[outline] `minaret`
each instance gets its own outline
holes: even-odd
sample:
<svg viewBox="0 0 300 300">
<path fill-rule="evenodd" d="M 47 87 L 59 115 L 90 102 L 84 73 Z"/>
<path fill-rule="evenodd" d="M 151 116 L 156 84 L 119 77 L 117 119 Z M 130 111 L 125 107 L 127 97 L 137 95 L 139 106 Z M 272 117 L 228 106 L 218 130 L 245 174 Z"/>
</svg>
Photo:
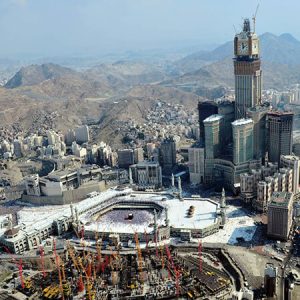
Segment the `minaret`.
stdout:
<svg viewBox="0 0 300 300">
<path fill-rule="evenodd" d="M 158 242 L 158 238 L 157 234 L 158 230 L 157 217 L 157 213 L 155 208 L 154 210 L 154 230 L 155 242 Z"/>
<path fill-rule="evenodd" d="M 132 185 L 133 183 L 132 173 L 132 169 L 130 167 L 129 170 L 129 184 Z"/>
<path fill-rule="evenodd" d="M 221 199 L 220 203 L 221 215 L 222 221 L 221 219 L 222 225 L 225 225 L 226 221 L 226 200 L 224 187 L 223 186 Z"/>
<path fill-rule="evenodd" d="M 74 210 L 72 202 L 70 205 L 71 215 L 72 222 L 74 222 Z"/>
<path fill-rule="evenodd" d="M 225 209 L 226 208 L 226 204 L 225 191 L 223 186 L 221 198 L 221 202 L 220 205 L 221 209 Z"/>
<path fill-rule="evenodd" d="M 78 211 L 77 207 L 75 207 L 75 221 L 77 226 L 79 226 L 79 222 Z"/>
<path fill-rule="evenodd" d="M 173 172 L 172 175 L 172 179 L 171 177 L 172 182 L 171 180 L 172 184 L 172 188 L 174 188 L 175 184 L 175 178 Z"/>
<path fill-rule="evenodd" d="M 181 179 L 182 178 L 178 177 L 178 187 L 179 197 L 181 200 L 182 196 L 182 192 Z"/>
</svg>

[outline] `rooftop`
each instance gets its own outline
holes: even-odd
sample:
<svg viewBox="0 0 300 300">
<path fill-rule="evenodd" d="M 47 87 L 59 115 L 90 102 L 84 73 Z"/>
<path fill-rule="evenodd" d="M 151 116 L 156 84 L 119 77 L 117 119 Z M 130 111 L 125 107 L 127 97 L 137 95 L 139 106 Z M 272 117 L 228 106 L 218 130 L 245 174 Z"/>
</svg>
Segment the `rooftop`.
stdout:
<svg viewBox="0 0 300 300">
<path fill-rule="evenodd" d="M 223 117 L 224 116 L 219 114 L 215 114 L 213 115 L 212 115 L 205 119 L 203 122 L 213 122 L 221 120 Z"/>
<path fill-rule="evenodd" d="M 244 119 L 240 119 L 236 120 L 233 122 L 232 123 L 233 126 L 238 126 L 245 125 L 253 123 L 253 120 L 252 119 L 248 119 L 242 118 Z"/>
<path fill-rule="evenodd" d="M 270 205 L 273 206 L 280 206 L 280 207 L 284 206 L 288 206 L 290 202 L 292 199 L 293 194 L 288 192 L 274 192 L 271 199 Z"/>
<path fill-rule="evenodd" d="M 270 115 L 273 116 L 292 116 L 295 114 L 291 111 L 286 112 L 288 111 L 271 111 L 267 114 L 270 116 Z"/>
<path fill-rule="evenodd" d="M 250 108 L 248 108 L 249 113 L 250 112 L 265 112 L 269 111 L 270 107 L 269 105 L 256 105 L 258 106 L 254 106 Z"/>
<path fill-rule="evenodd" d="M 281 155 L 282 158 L 288 160 L 299 161 L 299 157 L 295 155 Z"/>
</svg>

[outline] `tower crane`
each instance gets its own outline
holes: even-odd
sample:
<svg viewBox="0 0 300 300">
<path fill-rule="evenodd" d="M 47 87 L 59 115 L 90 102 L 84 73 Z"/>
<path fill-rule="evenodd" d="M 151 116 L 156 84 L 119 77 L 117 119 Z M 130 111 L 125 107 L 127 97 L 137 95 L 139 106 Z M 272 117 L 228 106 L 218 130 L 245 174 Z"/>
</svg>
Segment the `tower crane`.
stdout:
<svg viewBox="0 0 300 300">
<path fill-rule="evenodd" d="M 141 275 L 142 269 L 142 255 L 140 246 L 138 237 L 138 233 L 136 231 L 135 234 L 135 240 L 136 246 L 138 257 L 138 268 Z"/>
<path fill-rule="evenodd" d="M 56 249 L 56 241 L 57 240 L 53 239 L 53 244 L 54 256 L 58 272 L 59 282 L 59 286 L 62 297 L 62 300 L 64 300 L 65 299 L 63 289 L 62 276 L 60 266 L 59 259 Z"/>
</svg>

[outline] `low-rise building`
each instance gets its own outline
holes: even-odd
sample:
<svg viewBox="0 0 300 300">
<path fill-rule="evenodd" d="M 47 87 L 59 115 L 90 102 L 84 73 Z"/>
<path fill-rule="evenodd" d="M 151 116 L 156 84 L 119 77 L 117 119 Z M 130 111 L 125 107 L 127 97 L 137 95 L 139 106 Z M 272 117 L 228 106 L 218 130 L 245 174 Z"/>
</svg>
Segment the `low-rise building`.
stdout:
<svg viewBox="0 0 300 300">
<path fill-rule="evenodd" d="M 128 172 L 131 172 L 133 181 L 137 184 L 139 188 L 145 189 L 154 188 L 152 189 L 157 189 L 162 187 L 162 170 L 158 162 L 146 161 L 130 166 L 130 171 Z"/>
</svg>

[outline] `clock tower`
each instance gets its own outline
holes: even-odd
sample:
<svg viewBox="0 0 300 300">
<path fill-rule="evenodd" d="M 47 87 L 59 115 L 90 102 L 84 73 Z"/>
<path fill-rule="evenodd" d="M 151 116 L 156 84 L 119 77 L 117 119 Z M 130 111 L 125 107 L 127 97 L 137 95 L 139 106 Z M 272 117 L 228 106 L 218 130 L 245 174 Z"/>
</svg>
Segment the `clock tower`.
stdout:
<svg viewBox="0 0 300 300">
<path fill-rule="evenodd" d="M 261 87 L 262 89 L 261 80 L 261 63 L 259 55 L 259 39 L 255 32 L 251 32 L 250 23 L 249 19 L 245 19 L 242 32 L 236 35 L 234 41 L 234 56 L 235 54 L 234 63 L 235 85 L 235 119 L 246 118 L 247 109 L 254 107 L 257 105 L 261 104 Z"/>
</svg>

